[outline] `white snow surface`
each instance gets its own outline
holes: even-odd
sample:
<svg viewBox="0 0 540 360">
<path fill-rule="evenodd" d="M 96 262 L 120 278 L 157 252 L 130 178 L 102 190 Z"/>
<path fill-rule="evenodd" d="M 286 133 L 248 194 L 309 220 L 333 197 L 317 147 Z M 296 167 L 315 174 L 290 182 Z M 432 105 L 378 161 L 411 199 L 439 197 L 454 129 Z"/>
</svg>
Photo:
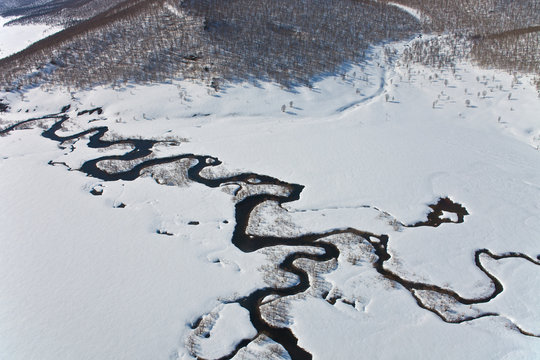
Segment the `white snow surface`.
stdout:
<svg viewBox="0 0 540 360">
<path fill-rule="evenodd" d="M 220 309 L 217 321 L 211 331 L 209 338 L 202 339 L 200 344 L 201 350 L 200 356 L 207 358 L 219 358 L 228 355 L 235 347 L 237 343 L 246 338 L 253 338 L 257 335 L 257 331 L 252 325 L 249 318 L 249 312 L 237 304 L 226 304 Z"/>
<path fill-rule="evenodd" d="M 397 7 L 402 10 L 408 13 L 414 17 L 419 20 L 422 20 L 423 14 L 418 10 L 401 4 L 390 2 L 387 4 L 390 5 Z"/>
<path fill-rule="evenodd" d="M 522 359 L 532 360 L 540 357 L 540 349 L 537 339 L 530 340 L 516 332 L 510 332 L 501 318 L 481 318 L 465 325 L 450 325 L 444 323 L 434 315 L 419 308 L 412 297 L 404 291 L 385 289 L 371 299 L 366 311 L 359 311 L 347 305 L 333 306 L 321 299 L 311 298 L 301 301 L 295 302 L 292 311 L 295 322 L 292 328 L 295 333 L 302 334 L 300 344 L 314 353 L 317 359 L 354 358 L 360 353 L 363 357 L 377 359 L 430 359 L 434 358 L 451 360 L 465 356 L 470 359 L 484 359 L 488 358 L 513 360 Z"/>
<path fill-rule="evenodd" d="M 220 297 L 231 296 L 232 292 L 247 293 L 264 284 L 256 270 L 264 257 L 255 254 L 244 254 L 230 245 L 233 215 L 228 194 L 195 184 L 184 188 L 159 186 L 148 177 L 130 183 L 120 182 L 104 183 L 75 172 L 68 173 L 62 166 L 48 166 L 47 161 L 59 153 L 55 144 L 39 136 L 39 132 L 31 130 L 17 133 L 0 140 L 0 170 L 3 189 L 0 202 L 0 248 L 0 357 L 7 359 L 140 359 L 169 358 L 189 329 L 187 325 L 207 310 L 216 306 Z M 98 183 L 105 189 L 103 195 L 94 197 L 88 193 Z M 175 232 L 174 236 L 157 235 L 157 229 Z M 191 220 L 201 221 L 199 226 L 186 225 Z M 113 207 L 121 202 L 128 205 L 123 209 Z M 223 257 L 224 261 L 217 263 L 213 261 Z M 225 218 L 232 223 L 223 224 Z"/>
<path fill-rule="evenodd" d="M 486 248 L 496 255 L 515 251 L 536 259 L 540 252 L 540 100 L 529 76 L 515 76 L 462 63 L 455 73 L 416 66 L 385 66 L 381 49 L 376 48 L 368 65 L 343 67 L 345 75 L 327 76 L 313 86 L 289 91 L 271 83 L 232 85 L 216 95 L 203 85 L 185 81 L 150 86 L 130 85 L 122 89 L 100 88 L 70 94 L 67 90 L 30 89 L 24 93 L 0 93 L 11 109 L 0 116 L 2 128 L 13 122 L 56 112 L 71 103 L 70 117 L 79 110 L 102 106 L 105 114 L 81 117 L 69 132 L 103 124 L 123 137 L 163 138 L 167 136 L 186 138 L 179 147 L 160 148 L 159 156 L 188 153 L 218 156 L 227 170 L 255 172 L 305 186 L 299 201 L 285 205 L 298 234 L 350 227 L 369 232 L 388 234 L 391 259 L 384 266 L 407 279 L 451 289 L 467 299 L 484 296 L 493 289 L 489 278 L 474 264 L 474 251 Z M 131 182 L 101 182 L 61 166 L 47 166 L 48 161 L 66 162 L 72 169 L 101 154 L 78 140 L 72 153 L 39 136 L 40 129 L 18 130 L 0 139 L 0 213 L 0 341 L 0 357 L 12 359 L 146 359 L 191 358 L 184 345 L 191 321 L 219 305 L 219 298 L 236 298 L 264 285 L 259 267 L 269 260 L 259 252 L 244 254 L 230 243 L 234 222 L 234 204 L 230 194 L 193 183 L 185 187 L 160 186 L 148 177 Z M 324 278 L 356 302 L 354 307 L 339 301 L 334 305 L 313 297 L 293 301 L 290 313 L 292 329 L 301 344 L 318 359 L 368 357 L 380 359 L 410 358 L 533 359 L 540 357 L 540 339 L 520 334 L 512 325 L 539 335 L 538 266 L 523 259 L 482 260 L 485 267 L 503 283 L 504 292 L 479 309 L 502 314 L 457 324 L 446 323 L 434 314 L 420 307 L 406 289 L 381 277 L 369 262 L 354 266 L 340 259 L 338 268 Z M 464 206 L 469 213 L 462 224 L 446 223 L 437 228 L 392 226 L 412 224 L 425 219 L 432 204 L 445 195 Z M 208 352 L 218 352 L 244 336 L 252 336 L 243 314 L 236 316 L 243 335 L 214 340 Z M 105 191 L 101 197 L 90 196 L 89 190 L 99 183 Z M 156 230 L 170 231 L 174 236 L 157 235 Z M 124 209 L 113 208 L 119 201 L 127 205 Z M 200 226 L 185 225 L 192 220 L 200 221 Z M 265 224 L 273 223 L 271 211 Z M 233 326 L 222 321 L 223 330 Z M 456 220 L 451 212 L 442 216 Z"/>
<path fill-rule="evenodd" d="M 0 59 L 16 53 L 24 49 L 30 45 L 40 40 L 61 30 L 62 30 L 62 27 L 43 24 L 28 24 L 22 25 L 18 24 L 12 25 L 5 25 L 10 21 L 17 19 L 14 17 L 7 17 L 9 18 L 0 17 Z"/>
<path fill-rule="evenodd" d="M 527 329 L 534 334 L 540 334 L 540 314 L 536 303 L 536 299 L 520 295 L 530 293 L 540 293 L 540 272 L 539 267 L 527 261 L 520 259 L 504 259 L 496 261 L 488 258 L 485 262 L 488 269 L 503 282 L 505 289 L 502 294 L 482 307 L 489 311 L 495 311 L 505 316 L 521 327 Z"/>
</svg>

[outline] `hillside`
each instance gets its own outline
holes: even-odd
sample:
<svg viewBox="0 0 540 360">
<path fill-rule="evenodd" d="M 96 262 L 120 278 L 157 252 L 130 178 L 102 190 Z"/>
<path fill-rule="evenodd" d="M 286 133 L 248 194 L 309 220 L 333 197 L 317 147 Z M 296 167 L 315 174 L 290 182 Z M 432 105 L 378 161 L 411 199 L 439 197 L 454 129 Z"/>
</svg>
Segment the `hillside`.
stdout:
<svg viewBox="0 0 540 360">
<path fill-rule="evenodd" d="M 224 80 L 268 79 L 287 85 L 308 84 L 312 78 L 321 74 L 335 72 L 343 63 L 361 61 L 370 45 L 392 40 L 404 39 L 419 31 L 419 24 L 415 18 L 396 7 L 373 2 L 309 0 L 291 3 L 285 7 L 279 0 L 261 3 L 248 0 L 237 0 L 225 3 L 218 1 L 190 1 L 180 2 L 160 1 L 125 1 L 87 20 L 78 23 L 33 45 L 20 53 L 0 61 L 4 84 L 19 87 L 29 84 L 45 82 L 81 87 L 109 83 L 163 81 L 175 78 L 193 78 L 215 83 Z M 48 70 L 32 72 L 35 68 Z"/>
<path fill-rule="evenodd" d="M 286 86 L 307 85 L 317 76 L 338 71 L 343 64 L 363 61 L 370 46 L 411 37 L 420 32 L 446 35 L 442 39 L 416 42 L 406 56 L 409 61 L 438 66 L 451 66 L 461 59 L 468 58 L 483 66 L 539 74 L 540 4 L 539 0 L 525 0 L 506 2 L 499 0 L 470 1 L 466 3 L 450 3 L 443 1 L 401 1 L 397 7 L 392 2 L 308 0 L 289 3 L 285 7 L 280 1 L 258 2 L 247 0 L 218 1 L 214 0 L 188 1 L 156 0 L 117 1 L 86 0 L 82 1 L 54 1 L 44 4 L 33 4 L 3 12 L 4 16 L 18 15 L 17 23 L 45 23 L 59 25 L 67 28 L 0 62 L 1 81 L 5 86 L 19 88 L 33 84 L 60 84 L 78 88 L 113 83 L 165 81 L 178 78 L 196 79 L 216 88 L 225 81 L 258 80 L 273 80 Z M 418 9 L 419 19 L 408 13 L 406 9 Z"/>
</svg>

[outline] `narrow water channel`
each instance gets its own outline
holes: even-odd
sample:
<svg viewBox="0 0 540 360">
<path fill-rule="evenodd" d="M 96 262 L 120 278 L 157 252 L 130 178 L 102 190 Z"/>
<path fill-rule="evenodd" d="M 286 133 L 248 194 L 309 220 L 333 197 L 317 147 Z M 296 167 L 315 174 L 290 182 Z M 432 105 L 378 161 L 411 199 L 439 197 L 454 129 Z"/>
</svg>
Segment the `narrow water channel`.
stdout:
<svg viewBox="0 0 540 360">
<path fill-rule="evenodd" d="M 521 258 L 540 266 L 540 261 L 520 253 L 493 254 L 487 249 L 478 249 L 475 254 L 475 264 L 493 283 L 493 292 L 479 298 L 464 298 L 452 290 L 431 284 L 407 280 L 383 266 L 391 257 L 388 251 L 388 236 L 375 234 L 352 228 L 333 230 L 294 237 L 259 236 L 246 233 L 251 214 L 257 206 L 267 201 L 274 201 L 280 205 L 298 200 L 304 187 L 302 185 L 289 183 L 272 177 L 248 172 L 220 178 L 207 178 L 201 175 L 204 169 L 222 164 L 218 158 L 206 155 L 184 154 L 162 158 L 143 159 L 153 153 L 153 146 L 160 142 L 156 140 L 133 139 L 105 140 L 104 136 L 110 130 L 105 126 L 94 127 L 75 134 L 63 136 L 58 133 L 70 118 L 67 114 L 70 107 L 66 105 L 59 113 L 22 121 L 0 131 L 0 135 L 6 135 L 22 126 L 49 119 L 55 120 L 54 124 L 43 132 L 42 136 L 62 144 L 68 141 L 82 138 L 88 136 L 87 146 L 91 148 L 107 148 L 121 144 L 130 146 L 131 150 L 122 155 L 108 155 L 86 161 L 78 170 L 90 176 L 106 181 L 124 180 L 131 181 L 140 177 L 144 169 L 152 166 L 174 162 L 183 159 L 190 159 L 194 164 L 187 170 L 187 175 L 190 180 L 212 188 L 216 188 L 229 183 L 244 184 L 272 185 L 286 189 L 286 195 L 264 194 L 249 195 L 235 204 L 235 217 L 236 223 L 231 242 L 243 252 L 248 253 L 264 248 L 280 245 L 302 247 L 319 248 L 322 252 L 293 251 L 278 265 L 281 270 L 295 275 L 299 280 L 295 285 L 287 286 L 281 288 L 267 287 L 256 290 L 250 294 L 234 301 L 249 311 L 250 320 L 257 332 L 257 336 L 264 335 L 283 346 L 293 360 L 312 359 L 312 354 L 298 345 L 298 339 L 289 328 L 278 328 L 267 323 L 261 315 L 260 307 L 264 299 L 270 296 L 284 297 L 301 293 L 311 288 L 308 273 L 294 264 L 295 260 L 302 259 L 324 262 L 338 258 L 340 253 L 337 246 L 324 239 L 339 234 L 353 234 L 361 237 L 372 246 L 377 258 L 373 265 L 377 272 L 387 279 L 400 284 L 416 299 L 419 306 L 434 313 L 446 322 L 459 323 L 487 316 L 497 316 L 497 313 L 483 313 L 454 320 L 450 320 L 436 310 L 423 303 L 419 298 L 414 295 L 415 290 L 428 290 L 451 298 L 458 303 L 468 305 L 489 302 L 504 290 L 502 283 L 483 266 L 480 259 L 481 255 L 487 255 L 496 260 L 510 257 Z M 429 206 L 432 210 L 426 220 L 404 227 L 418 227 L 425 226 L 436 227 L 449 222 L 462 223 L 468 214 L 466 208 L 446 197 Z M 100 162 L 108 160 L 125 161 L 142 160 L 128 170 L 111 174 L 97 166 Z M 232 352 L 220 359 L 230 359 L 255 338 L 241 340 Z M 78 115 L 97 113 L 101 114 L 103 110 L 99 108 L 79 112 Z M 443 211 L 457 215 L 457 221 L 443 216 Z M 530 336 L 537 336 L 530 333 L 517 327 L 522 334 Z"/>
</svg>

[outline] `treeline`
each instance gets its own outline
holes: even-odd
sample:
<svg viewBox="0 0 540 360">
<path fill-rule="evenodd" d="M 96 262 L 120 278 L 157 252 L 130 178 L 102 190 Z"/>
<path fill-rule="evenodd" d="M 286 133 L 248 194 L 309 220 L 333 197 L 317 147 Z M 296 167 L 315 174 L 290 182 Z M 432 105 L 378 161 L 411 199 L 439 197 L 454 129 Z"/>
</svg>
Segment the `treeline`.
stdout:
<svg viewBox="0 0 540 360">
<path fill-rule="evenodd" d="M 315 76 L 335 71 L 346 62 L 357 62 L 363 60 L 369 46 L 380 42 L 407 38 L 421 29 L 415 18 L 395 7 L 380 2 L 349 0 L 305 0 L 286 2 L 275 0 L 260 1 L 250 0 L 131 0 L 120 3 L 97 16 L 77 24 L 32 46 L 21 53 L 0 61 L 0 81 L 6 86 L 21 87 L 31 84 L 46 83 L 82 87 L 113 83 L 164 81 L 175 78 L 190 78 L 203 79 L 217 89 L 222 80 L 248 80 L 269 79 L 285 85 L 308 84 Z"/>
<path fill-rule="evenodd" d="M 425 18 L 424 24 L 426 31 L 446 32 L 463 35 L 481 36 L 500 33 L 506 31 L 540 25 L 540 0 L 462 0 L 458 1 L 446 0 L 390 0 L 393 2 L 408 6 L 421 12 Z"/>
<path fill-rule="evenodd" d="M 464 0 L 460 1 L 442 0 L 395 0 L 397 3 L 417 9 L 422 13 L 424 31 L 450 35 L 443 39 L 431 39 L 415 43 L 405 54 L 406 59 L 436 66 L 453 66 L 456 60 L 468 57 L 475 61 L 482 66 L 512 71 L 540 74 L 540 0 Z"/>
<path fill-rule="evenodd" d="M 422 30 L 448 35 L 443 38 L 416 41 L 405 51 L 403 59 L 410 62 L 419 62 L 433 66 L 454 66 L 457 60 L 469 57 L 481 65 L 509 70 L 540 74 L 540 0 L 395 0 L 401 4 L 419 10 L 423 16 L 421 24 L 411 16 L 384 1 L 334 0 L 263 1 L 245 0 L 67 0 L 38 4 L 34 0 L 19 21 L 36 21 L 68 25 L 67 29 L 35 44 L 20 53 L 0 61 L 0 82 L 9 88 L 43 83 L 82 87 L 113 83 L 166 81 L 175 78 L 201 78 L 217 90 L 223 80 L 272 80 L 287 86 L 306 85 L 318 75 L 334 72 L 345 63 L 363 61 L 369 46 L 381 42 L 402 39 Z"/>
<path fill-rule="evenodd" d="M 528 28 L 534 31 L 512 31 L 482 38 L 474 40 L 471 52 L 472 57 L 481 65 L 485 67 L 493 67 L 503 69 L 509 71 L 516 71 L 536 74 L 540 76 L 540 26 Z"/>
</svg>

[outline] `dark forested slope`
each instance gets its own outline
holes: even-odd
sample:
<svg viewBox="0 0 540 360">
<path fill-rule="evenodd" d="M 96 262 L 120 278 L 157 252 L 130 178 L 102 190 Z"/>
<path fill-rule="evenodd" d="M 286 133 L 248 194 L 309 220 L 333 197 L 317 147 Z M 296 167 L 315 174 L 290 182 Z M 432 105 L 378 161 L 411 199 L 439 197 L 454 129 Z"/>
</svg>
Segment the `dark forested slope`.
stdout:
<svg viewBox="0 0 540 360">
<path fill-rule="evenodd" d="M 459 55 L 471 56 L 482 65 L 539 73 L 540 0 L 470 0 L 455 2 L 444 0 L 396 0 L 401 4 L 420 10 L 422 22 L 386 1 L 352 0 L 303 0 L 293 1 L 265 0 L 53 0 L 49 1 L 13 0 L 3 14 L 19 15 L 17 22 L 41 22 L 64 25 L 66 29 L 41 41 L 18 53 L 0 61 L 0 82 L 11 89 L 42 82 L 80 87 L 109 83 L 164 81 L 174 78 L 189 78 L 202 79 L 217 88 L 222 81 L 269 79 L 287 86 L 307 84 L 318 75 L 335 71 L 345 63 L 363 61 L 370 45 L 411 37 L 421 31 L 445 34 L 445 43 L 433 39 L 414 43 L 405 54 L 406 61 L 417 61 L 432 65 L 445 66 Z"/>
<path fill-rule="evenodd" d="M 77 86 L 87 86 L 101 83 L 135 81 L 161 81 L 176 77 L 207 79 L 215 84 L 222 79 L 271 79 L 286 85 L 309 83 L 310 79 L 319 74 L 334 71 L 345 62 L 359 61 L 364 57 L 365 51 L 371 44 L 408 37 L 419 31 L 419 25 L 415 18 L 393 6 L 371 1 L 339 0 L 305 0 L 296 2 L 241 0 L 202 0 L 198 1 L 132 0 L 119 3 L 89 19 L 80 21 L 61 32 L 39 42 L 19 53 L 0 61 L 3 84 L 20 86 L 45 80 Z M 100 0 L 94 0 L 96 6 Z"/>
</svg>

